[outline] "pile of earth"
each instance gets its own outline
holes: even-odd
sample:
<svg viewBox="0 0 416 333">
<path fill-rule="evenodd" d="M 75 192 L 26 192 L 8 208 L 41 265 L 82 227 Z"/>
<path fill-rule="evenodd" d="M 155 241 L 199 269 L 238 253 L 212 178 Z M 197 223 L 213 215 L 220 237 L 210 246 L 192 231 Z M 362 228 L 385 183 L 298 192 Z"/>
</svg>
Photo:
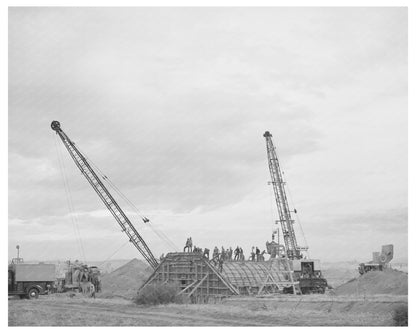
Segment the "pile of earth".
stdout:
<svg viewBox="0 0 416 333">
<path fill-rule="evenodd" d="M 369 272 L 351 280 L 335 289 L 335 293 L 338 295 L 371 295 L 380 294 L 403 295 L 408 295 L 408 274 L 404 272 L 396 270 L 386 270 L 384 271 L 377 271 Z"/>
<path fill-rule="evenodd" d="M 102 292 L 96 296 L 105 298 L 118 297 L 129 298 L 129 299 L 135 296 L 139 288 L 150 275 L 154 271 L 145 263 L 137 259 L 134 259 L 110 273 L 103 275 L 101 279 L 102 285 Z"/>
</svg>

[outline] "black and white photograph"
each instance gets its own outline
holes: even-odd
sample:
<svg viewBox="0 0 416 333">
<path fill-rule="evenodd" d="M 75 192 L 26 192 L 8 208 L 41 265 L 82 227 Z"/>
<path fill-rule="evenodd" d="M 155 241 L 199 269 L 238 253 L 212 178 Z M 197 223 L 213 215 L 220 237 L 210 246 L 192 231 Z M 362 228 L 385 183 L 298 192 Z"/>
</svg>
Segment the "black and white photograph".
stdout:
<svg viewBox="0 0 416 333">
<path fill-rule="evenodd" d="M 2 52 L 7 62 L 4 174 L 4 213 L 7 217 L 7 246 L 8 276 L 7 327 L 178 327 L 225 327 L 408 326 L 409 187 L 408 62 L 408 6 L 237 6 L 95 6 L 7 6 L 7 48 Z"/>
</svg>

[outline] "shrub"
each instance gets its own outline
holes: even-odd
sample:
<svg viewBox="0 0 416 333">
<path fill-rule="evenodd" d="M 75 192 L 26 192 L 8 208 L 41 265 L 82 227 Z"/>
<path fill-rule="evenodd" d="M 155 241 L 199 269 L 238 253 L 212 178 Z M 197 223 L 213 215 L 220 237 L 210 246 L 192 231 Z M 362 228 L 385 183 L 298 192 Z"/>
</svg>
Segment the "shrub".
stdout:
<svg viewBox="0 0 416 333">
<path fill-rule="evenodd" d="M 163 284 L 161 283 L 157 283 L 153 284 L 150 284 L 145 287 L 139 291 L 134 299 L 134 303 L 141 305 L 153 305 L 173 303 L 183 303 L 183 297 L 180 295 L 178 295 L 179 289 L 176 284 L 168 283 Z"/>
<path fill-rule="evenodd" d="M 408 306 L 406 305 L 401 305 L 394 310 L 393 319 L 396 326 L 408 326 Z"/>
</svg>

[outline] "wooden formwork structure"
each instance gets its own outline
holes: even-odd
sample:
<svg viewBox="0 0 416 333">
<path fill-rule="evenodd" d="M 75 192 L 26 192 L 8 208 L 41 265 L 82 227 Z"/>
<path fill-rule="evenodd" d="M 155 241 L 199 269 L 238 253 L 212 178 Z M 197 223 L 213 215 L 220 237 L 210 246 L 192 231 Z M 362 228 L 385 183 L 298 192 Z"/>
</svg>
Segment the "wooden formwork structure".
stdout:
<svg viewBox="0 0 416 333">
<path fill-rule="evenodd" d="M 175 253 L 168 253 L 155 270 L 142 286 L 141 289 L 148 285 L 157 283 L 161 284 L 168 283 L 172 283 L 178 286 L 180 294 L 186 295 L 196 302 L 207 302 L 211 300 L 234 295 L 253 295 L 282 292 L 286 288 L 292 287 L 293 292 L 301 291 L 298 287 L 298 282 L 294 281 L 290 265 L 288 259 L 275 259 L 268 261 L 259 262 L 245 261 L 225 261 L 221 269 L 212 262 L 199 253 L 187 252 L 177 252 Z"/>
<path fill-rule="evenodd" d="M 238 289 L 240 294 L 249 295 L 254 295 L 278 293 L 288 291 L 300 294 L 299 282 L 294 280 L 292 267 L 289 260 L 286 258 L 276 258 L 266 261 L 228 261 L 224 262 L 222 273 L 222 276 Z"/>
<path fill-rule="evenodd" d="M 155 283 L 175 283 L 179 288 L 179 293 L 187 296 L 196 302 L 205 302 L 213 298 L 220 298 L 238 294 L 238 290 L 222 277 L 219 271 L 200 253 L 185 252 L 179 253 L 168 253 L 153 273 L 142 286 L 141 289 L 150 284 Z"/>
</svg>

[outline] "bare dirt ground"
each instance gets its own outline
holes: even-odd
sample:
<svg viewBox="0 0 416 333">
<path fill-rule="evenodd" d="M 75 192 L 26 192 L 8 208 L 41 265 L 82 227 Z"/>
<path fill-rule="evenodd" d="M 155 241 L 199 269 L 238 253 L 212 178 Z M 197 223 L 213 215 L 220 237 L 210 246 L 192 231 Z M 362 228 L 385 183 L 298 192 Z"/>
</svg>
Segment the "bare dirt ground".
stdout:
<svg viewBox="0 0 416 333">
<path fill-rule="evenodd" d="M 100 298 L 95 299 L 85 298 L 80 295 L 71 298 L 66 294 L 57 294 L 48 296 L 41 296 L 36 300 L 9 299 L 9 326 L 388 326 L 393 325 L 392 315 L 395 308 L 402 304 L 407 304 L 407 296 L 381 295 L 373 295 L 369 297 L 324 295 L 286 296 L 255 298 L 240 297 L 230 298 L 220 303 L 214 304 L 175 304 L 145 307 L 135 305 L 129 300 L 117 298 L 106 299 Z"/>
</svg>

